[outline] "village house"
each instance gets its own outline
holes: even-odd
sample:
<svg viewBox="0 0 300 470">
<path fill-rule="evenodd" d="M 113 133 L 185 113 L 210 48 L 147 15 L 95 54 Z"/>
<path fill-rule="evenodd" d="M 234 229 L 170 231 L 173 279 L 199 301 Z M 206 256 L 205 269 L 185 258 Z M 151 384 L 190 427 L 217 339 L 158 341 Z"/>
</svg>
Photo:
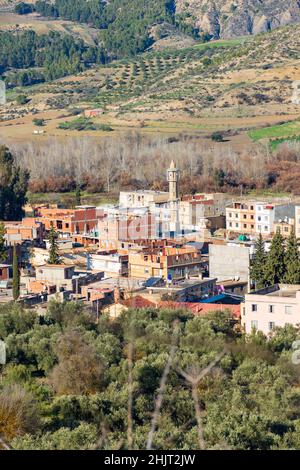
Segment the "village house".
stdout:
<svg viewBox="0 0 300 470">
<path fill-rule="evenodd" d="M 73 234 L 88 233 L 94 229 L 97 225 L 98 221 L 96 213 L 96 206 L 79 206 L 74 209 L 55 209 L 41 208 L 39 211 L 39 220 L 44 224 L 46 232 L 50 230 L 52 224 L 56 231 L 65 236 L 72 236 Z"/>
<path fill-rule="evenodd" d="M 75 271 L 75 266 L 67 266 L 62 264 L 54 265 L 46 264 L 36 268 L 35 274 L 34 278 L 29 276 L 26 280 L 28 291 L 32 287 L 36 291 L 38 287 L 37 280 L 43 288 L 45 286 L 56 286 L 56 291 L 69 291 L 75 294 L 80 295 L 82 286 L 84 286 L 102 279 L 104 275 L 103 272 L 93 273 L 79 271 Z"/>
<path fill-rule="evenodd" d="M 262 234 L 262 236 L 267 237 L 273 234 L 274 232 L 275 208 L 274 204 L 256 203 L 255 206 L 255 234 Z"/>
<path fill-rule="evenodd" d="M 87 269 L 93 271 L 100 271 L 104 272 L 105 277 L 118 276 L 124 276 L 128 275 L 128 255 L 119 254 L 117 250 L 111 251 L 105 251 L 99 252 L 92 254 L 87 254 Z"/>
<path fill-rule="evenodd" d="M 283 235 L 287 237 L 291 232 L 294 226 L 295 210 L 295 206 L 292 204 L 274 204 L 262 202 L 249 201 L 244 203 L 236 202 L 230 207 L 226 207 L 226 228 L 228 233 L 243 234 L 251 236 L 260 234 L 267 239 L 273 236 L 277 229 L 281 231 Z"/>
<path fill-rule="evenodd" d="M 0 283 L 3 285 L 12 278 L 12 265 L 6 264 L 0 264 Z"/>
<path fill-rule="evenodd" d="M 201 228 L 225 228 L 225 208 L 226 200 L 225 196 L 218 193 L 208 194 L 204 194 L 187 195 L 182 197 L 179 206 L 179 217 L 180 227 L 182 231 L 197 230 Z"/>
<path fill-rule="evenodd" d="M 295 214 L 296 206 L 293 204 L 283 205 L 275 206 L 274 229 L 274 233 L 280 232 L 283 237 L 287 238 L 291 235 L 292 231 L 295 231 Z"/>
<path fill-rule="evenodd" d="M 242 326 L 248 335 L 253 329 L 261 331 L 266 335 L 271 334 L 275 327 L 284 327 L 287 323 L 296 326 L 300 324 L 300 285 L 293 285 L 277 284 L 277 285 L 259 290 L 246 294 L 244 303 L 242 306 Z"/>
<path fill-rule="evenodd" d="M 208 278 L 196 278 L 184 279 L 171 282 L 165 281 L 164 284 L 151 282 L 149 286 L 146 282 L 145 285 L 147 292 L 147 299 L 156 302 L 163 300 L 185 302 L 200 302 L 208 299 L 214 296 L 217 292 L 216 279 Z M 149 280 L 154 281 L 155 277 Z"/>
<path fill-rule="evenodd" d="M 42 243 L 44 234 L 44 226 L 42 222 L 43 221 L 39 221 L 34 218 L 24 218 L 20 221 L 5 222 L 5 236 L 6 242 L 8 246 L 16 244 L 20 244 L 25 241 L 31 241 L 38 245 Z"/>
<path fill-rule="evenodd" d="M 255 223 L 255 201 L 250 201 L 248 202 L 236 202 L 230 207 L 226 207 L 226 228 L 228 232 L 233 232 L 241 234 L 255 234 L 256 230 Z"/>
<path fill-rule="evenodd" d="M 129 252 L 129 271 L 131 276 L 146 279 L 153 277 L 162 277 L 165 279 L 178 279 L 190 276 L 196 276 L 202 273 L 202 261 L 200 252 L 193 247 L 186 246 L 181 248 L 165 247 L 160 250 L 155 250 L 141 253 Z"/>
<path fill-rule="evenodd" d="M 147 240 L 155 237 L 155 219 L 153 215 L 148 212 L 144 213 L 133 213 L 127 212 L 123 213 L 116 209 L 112 209 L 107 212 L 106 216 L 98 220 L 98 230 L 99 248 L 107 250 L 116 249 L 121 241 Z"/>
</svg>

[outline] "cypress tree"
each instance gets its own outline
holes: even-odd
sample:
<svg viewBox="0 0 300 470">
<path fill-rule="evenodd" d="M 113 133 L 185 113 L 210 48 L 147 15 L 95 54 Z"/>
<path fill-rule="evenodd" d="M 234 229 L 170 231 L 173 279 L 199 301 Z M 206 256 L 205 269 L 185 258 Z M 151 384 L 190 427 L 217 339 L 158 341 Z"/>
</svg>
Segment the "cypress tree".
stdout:
<svg viewBox="0 0 300 470">
<path fill-rule="evenodd" d="M 75 194 L 76 206 L 80 206 L 81 204 L 81 189 L 79 184 L 77 184 Z"/>
<path fill-rule="evenodd" d="M 289 284 L 300 284 L 300 259 L 298 247 L 298 243 L 294 229 L 288 239 L 285 256 L 285 260 L 286 270 L 284 281 Z"/>
<path fill-rule="evenodd" d="M 285 273 L 285 255 L 284 240 L 279 230 L 278 230 L 272 240 L 270 250 L 268 254 L 266 265 L 266 280 L 268 285 L 273 285 L 284 281 Z"/>
<path fill-rule="evenodd" d="M 16 245 L 14 245 L 13 250 L 13 298 L 15 302 L 19 297 L 20 295 L 20 276 L 19 272 L 18 259 Z"/>
<path fill-rule="evenodd" d="M 53 265 L 60 264 L 61 264 L 61 262 L 58 250 L 57 237 L 58 237 L 53 225 L 53 223 L 51 223 L 51 227 L 49 235 L 50 246 L 48 263 Z"/>
<path fill-rule="evenodd" d="M 252 261 L 250 267 L 250 276 L 252 281 L 254 281 L 256 289 L 260 289 L 266 286 L 267 281 L 266 280 L 266 262 L 267 258 L 264 245 L 263 237 L 262 237 L 261 232 L 255 244 L 255 257 Z"/>
<path fill-rule="evenodd" d="M 3 222 L 1 222 L 0 225 L 0 262 L 4 262 L 6 260 L 7 256 L 7 252 L 5 240 L 5 226 Z"/>
</svg>

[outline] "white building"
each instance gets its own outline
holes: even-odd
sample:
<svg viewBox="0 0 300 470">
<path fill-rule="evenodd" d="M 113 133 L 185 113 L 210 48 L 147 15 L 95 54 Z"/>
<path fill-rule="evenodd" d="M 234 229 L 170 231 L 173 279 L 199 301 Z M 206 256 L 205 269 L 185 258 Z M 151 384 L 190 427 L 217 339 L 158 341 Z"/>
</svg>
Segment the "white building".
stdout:
<svg viewBox="0 0 300 470">
<path fill-rule="evenodd" d="M 268 204 L 259 202 L 255 204 L 255 231 L 258 235 L 260 233 L 264 236 L 271 235 L 274 231 L 275 210 L 275 206 L 272 204 Z"/>
<path fill-rule="evenodd" d="M 116 252 L 102 252 L 95 254 L 88 254 L 88 269 L 98 272 L 104 272 L 105 277 L 113 277 L 124 276 L 128 274 L 128 256 L 124 255 L 121 255 Z"/>
<path fill-rule="evenodd" d="M 275 327 L 284 327 L 287 323 L 295 326 L 300 325 L 300 285 L 287 285 L 282 284 L 256 291 L 245 296 L 245 302 L 242 306 L 242 314 L 241 321 L 246 333 L 249 334 L 253 329 L 261 331 L 266 335 L 269 335 Z"/>
</svg>

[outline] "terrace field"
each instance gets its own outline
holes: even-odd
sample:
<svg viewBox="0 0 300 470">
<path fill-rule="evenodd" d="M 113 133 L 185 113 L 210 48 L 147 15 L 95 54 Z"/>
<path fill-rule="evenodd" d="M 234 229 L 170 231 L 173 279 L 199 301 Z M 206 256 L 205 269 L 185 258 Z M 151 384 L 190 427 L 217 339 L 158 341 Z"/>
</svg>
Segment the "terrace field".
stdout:
<svg viewBox="0 0 300 470">
<path fill-rule="evenodd" d="M 94 67 L 77 75 L 29 87 L 17 87 L 7 91 L 8 105 L 0 111 L 0 137 L 22 139 L 36 139 L 44 136 L 33 136 L 35 127 L 31 121 L 35 118 L 45 119 L 44 134 L 50 136 L 64 136 L 75 135 L 80 131 L 59 128 L 62 122 L 74 120 L 73 109 L 101 108 L 103 112 L 101 116 L 94 119 L 95 124 L 112 126 L 114 134 L 134 129 L 144 133 L 159 133 L 171 135 L 182 132 L 195 135 L 205 141 L 209 141 L 211 134 L 216 131 L 227 132 L 226 142 L 219 145 L 231 145 L 238 150 L 246 146 L 252 146 L 264 138 L 282 138 L 298 135 L 298 120 L 300 107 L 291 102 L 293 81 L 300 79 L 300 25 L 285 27 L 269 33 L 251 37 L 217 41 L 176 49 L 150 50 L 132 59 L 123 59 L 107 65 Z M 80 36 L 91 33 L 87 26 L 56 20 L 46 21 L 30 15 L 27 20 L 32 28 L 65 28 L 65 32 L 76 31 Z M 28 97 L 28 105 L 17 105 L 17 97 L 23 94 Z M 107 133 L 102 130 L 91 131 L 87 130 L 81 133 L 103 136 Z M 6 26 L 2 15 L 0 19 L 0 29 Z M 13 24 L 12 14 L 6 14 Z M 18 17 L 20 24 L 23 19 Z"/>
</svg>

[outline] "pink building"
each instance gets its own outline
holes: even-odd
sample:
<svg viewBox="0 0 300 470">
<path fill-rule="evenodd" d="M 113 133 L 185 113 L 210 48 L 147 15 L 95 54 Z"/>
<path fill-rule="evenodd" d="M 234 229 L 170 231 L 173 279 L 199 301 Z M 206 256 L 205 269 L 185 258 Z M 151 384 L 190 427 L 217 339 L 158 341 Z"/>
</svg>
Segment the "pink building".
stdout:
<svg viewBox="0 0 300 470">
<path fill-rule="evenodd" d="M 242 312 L 241 321 L 245 331 L 248 335 L 254 329 L 261 331 L 266 335 L 269 335 L 275 327 L 284 327 L 287 323 L 295 326 L 300 324 L 300 285 L 289 285 L 282 284 L 256 291 L 245 296 L 245 302 L 242 306 Z"/>
<path fill-rule="evenodd" d="M 111 216 L 109 215 L 100 219 L 98 222 L 98 227 L 99 247 L 108 250 L 117 249 L 120 241 L 146 240 L 155 238 L 155 216 L 149 212 L 141 216 L 136 216 L 132 214 Z"/>
</svg>

